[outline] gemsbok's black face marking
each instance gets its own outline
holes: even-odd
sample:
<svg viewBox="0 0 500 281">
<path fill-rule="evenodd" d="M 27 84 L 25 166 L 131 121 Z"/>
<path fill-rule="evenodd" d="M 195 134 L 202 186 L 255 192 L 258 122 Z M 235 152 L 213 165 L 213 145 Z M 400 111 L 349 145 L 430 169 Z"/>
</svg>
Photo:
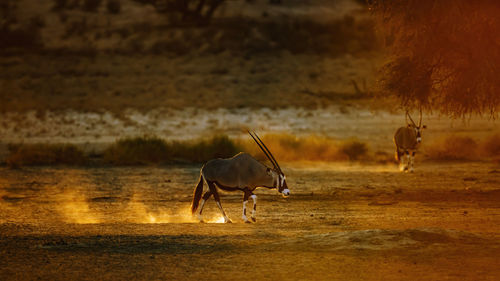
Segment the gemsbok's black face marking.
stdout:
<svg viewBox="0 0 500 281">
<path fill-rule="evenodd" d="M 411 124 L 408 125 L 409 128 L 413 128 L 415 131 L 416 142 L 419 144 L 421 143 L 422 139 L 422 130 L 426 128 L 426 125 L 420 126 L 422 127 L 417 127 Z"/>
<path fill-rule="evenodd" d="M 286 181 L 286 176 L 282 173 L 277 171 L 273 171 L 275 176 L 274 175 L 275 180 L 273 180 L 274 182 L 273 187 L 277 189 L 278 192 L 282 194 L 283 197 L 288 197 L 290 194 Z"/>
<path fill-rule="evenodd" d="M 285 176 L 283 174 L 281 184 L 278 191 L 282 194 L 283 197 L 288 197 L 290 194 L 290 192 L 287 185 Z"/>
</svg>

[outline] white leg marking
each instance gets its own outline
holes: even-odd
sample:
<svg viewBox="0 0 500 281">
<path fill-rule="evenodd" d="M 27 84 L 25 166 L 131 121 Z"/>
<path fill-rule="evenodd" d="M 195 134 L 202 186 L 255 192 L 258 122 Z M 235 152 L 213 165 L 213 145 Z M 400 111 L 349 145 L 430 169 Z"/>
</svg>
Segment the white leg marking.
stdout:
<svg viewBox="0 0 500 281">
<path fill-rule="evenodd" d="M 414 156 L 412 155 L 410 159 L 410 172 L 414 172 Z"/>
<path fill-rule="evenodd" d="M 409 168 L 410 164 L 410 158 L 411 158 L 410 154 L 406 154 L 406 159 L 405 168 L 406 172 Z"/>
<path fill-rule="evenodd" d="M 249 222 L 248 221 L 246 214 L 246 206 L 248 202 L 249 201 L 243 201 L 243 209 L 242 218 L 245 222 Z"/>
<path fill-rule="evenodd" d="M 256 217 L 256 210 L 257 196 L 253 194 L 254 195 L 249 196 L 253 199 L 253 205 L 252 212 L 251 216 L 254 221 L 255 221 Z"/>
</svg>

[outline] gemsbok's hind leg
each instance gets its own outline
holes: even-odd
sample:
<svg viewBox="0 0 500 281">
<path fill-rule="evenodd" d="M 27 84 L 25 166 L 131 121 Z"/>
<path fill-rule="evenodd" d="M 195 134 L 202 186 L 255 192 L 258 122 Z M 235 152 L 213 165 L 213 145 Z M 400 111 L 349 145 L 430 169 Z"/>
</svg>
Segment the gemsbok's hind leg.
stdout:
<svg viewBox="0 0 500 281">
<path fill-rule="evenodd" d="M 206 202 L 210 197 L 212 194 L 213 193 L 209 190 L 210 191 L 205 192 L 202 198 L 202 199 L 199 210 L 198 214 L 198 218 L 200 222 L 204 222 L 202 217 L 202 213 L 204 206 Z"/>
<path fill-rule="evenodd" d="M 213 182 L 207 182 L 211 192 L 213 195 L 217 205 L 219 208 L 223 216 L 225 224 L 226 223 L 230 223 L 232 222 L 227 216 L 221 205 L 220 198 L 215 185 Z"/>
<path fill-rule="evenodd" d="M 402 171 L 406 170 L 405 169 L 405 167 L 404 160 L 405 162 L 404 155 L 405 157 L 404 151 L 397 150 L 396 153 L 398 154 L 397 157 L 399 166 L 399 170 Z"/>
</svg>

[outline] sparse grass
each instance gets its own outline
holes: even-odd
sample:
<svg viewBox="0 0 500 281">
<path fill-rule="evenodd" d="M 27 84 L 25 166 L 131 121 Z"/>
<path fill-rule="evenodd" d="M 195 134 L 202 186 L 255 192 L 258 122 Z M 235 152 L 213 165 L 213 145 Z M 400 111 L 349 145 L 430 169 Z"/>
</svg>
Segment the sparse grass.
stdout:
<svg viewBox="0 0 500 281">
<path fill-rule="evenodd" d="M 87 163 L 87 157 L 81 149 L 71 144 L 19 144 L 15 145 L 9 145 L 9 153 L 5 161 L 9 167 L 14 168 L 23 166 L 42 165 L 56 165 L 60 164 L 65 165 L 81 165 Z"/>
<path fill-rule="evenodd" d="M 492 158 L 494 162 L 500 163 L 500 134 L 495 134 L 485 139 L 481 144 L 480 148 L 480 152 L 484 158 Z"/>
<path fill-rule="evenodd" d="M 368 160 L 369 158 L 367 145 L 355 139 L 341 141 L 321 136 L 316 136 L 298 137 L 288 134 L 268 134 L 261 137 L 271 151 L 278 161 L 282 162 L 291 161 L 347 161 Z M 241 142 L 246 151 L 253 155 L 259 155 L 260 159 L 265 159 L 265 157 L 253 140 L 245 140 Z"/>
<path fill-rule="evenodd" d="M 164 163 L 171 158 L 172 152 L 168 144 L 163 140 L 156 137 L 137 137 L 135 138 L 128 138 L 119 140 L 107 149 L 104 154 L 104 158 L 106 162 L 116 165 L 128 165 L 151 164 L 157 164 Z"/>
<path fill-rule="evenodd" d="M 447 161 L 452 160 L 477 160 L 479 155 L 478 145 L 476 141 L 470 137 L 464 136 L 450 135 L 441 138 L 433 142 L 426 150 L 427 157 L 432 160 L 436 160 L 440 161 L 443 160 Z"/>
<path fill-rule="evenodd" d="M 168 142 L 162 139 L 155 137 L 140 137 L 123 139 L 118 141 L 105 150 L 104 157 L 105 162 L 116 165 L 132 165 L 155 164 L 177 163 L 181 162 L 192 163 L 202 163 L 215 158 L 225 158 L 233 156 L 240 151 L 235 142 L 224 135 L 214 136 L 207 140 L 180 141 Z"/>
<path fill-rule="evenodd" d="M 217 135 L 206 139 L 199 139 L 184 141 L 169 141 L 153 136 L 147 136 L 121 139 L 110 145 L 104 152 L 102 156 L 105 163 L 118 166 L 127 165 L 155 165 L 177 163 L 204 163 L 211 159 L 231 157 L 240 152 L 246 152 L 265 162 L 266 158 L 255 143 L 251 140 L 232 139 L 225 135 Z M 262 136 L 264 141 L 278 161 L 282 162 L 305 161 L 355 161 L 370 160 L 367 145 L 355 139 L 340 141 L 329 138 L 317 136 L 298 137 L 288 134 L 271 134 Z M 23 144 L 9 146 L 10 152 L 6 159 L 6 163 L 11 167 L 18 167 L 30 165 L 55 165 L 59 164 L 72 165 L 83 165 L 89 163 L 90 155 L 85 155 L 83 151 L 74 145 L 66 144 Z"/>
<path fill-rule="evenodd" d="M 368 153 L 368 148 L 367 144 L 355 139 L 351 140 L 345 141 L 341 143 L 340 148 L 341 153 L 348 156 L 350 161 L 351 160 L 360 160 L 365 159 Z"/>
<path fill-rule="evenodd" d="M 256 144 L 251 140 L 234 140 L 224 135 L 217 135 L 205 140 L 201 139 L 186 141 L 178 141 L 170 142 L 154 137 L 141 137 L 119 140 L 107 149 L 104 156 L 106 162 L 116 165 L 156 164 L 175 163 L 203 163 L 214 158 L 229 158 L 242 151 L 247 152 L 261 160 L 266 159 Z M 289 134 L 270 134 L 263 136 L 263 140 L 275 156 L 280 162 L 297 161 L 350 161 L 365 160 L 369 158 L 367 144 L 354 140 L 339 141 L 325 137 L 311 136 L 298 138 Z"/>
<path fill-rule="evenodd" d="M 482 142 L 481 147 L 481 153 L 486 156 L 490 155 L 491 156 L 496 157 L 500 157 L 500 134 L 496 134 L 487 138 Z"/>
<path fill-rule="evenodd" d="M 227 158 L 233 156 L 243 150 L 236 142 L 225 135 L 216 135 L 207 140 L 198 140 L 182 142 L 173 142 L 171 145 L 173 151 L 174 151 L 173 155 L 176 160 L 201 163 L 217 158 Z"/>
</svg>

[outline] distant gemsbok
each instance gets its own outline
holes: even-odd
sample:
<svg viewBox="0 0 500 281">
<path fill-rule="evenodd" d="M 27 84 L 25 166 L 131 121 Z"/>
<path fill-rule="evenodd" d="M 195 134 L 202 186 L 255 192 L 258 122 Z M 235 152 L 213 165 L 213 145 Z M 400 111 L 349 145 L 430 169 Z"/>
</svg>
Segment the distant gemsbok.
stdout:
<svg viewBox="0 0 500 281">
<path fill-rule="evenodd" d="M 414 158 L 416 152 L 422 139 L 421 131 L 426 128 L 426 124 L 422 126 L 422 110 L 420 110 L 420 116 L 418 126 L 415 123 L 411 117 L 408 111 L 406 111 L 406 127 L 400 127 L 396 132 L 394 136 L 394 142 L 396 146 L 396 152 L 395 156 L 400 166 L 400 171 L 408 171 L 413 172 Z M 406 156 L 406 161 L 401 159 L 404 153 Z M 410 119 L 411 123 L 408 122 L 408 118 Z"/>
<path fill-rule="evenodd" d="M 253 208 L 251 218 L 255 223 L 256 219 L 256 206 L 257 196 L 252 192 L 259 187 L 263 187 L 271 189 L 275 188 L 286 198 L 290 193 L 287 185 L 285 176 L 276 160 L 264 143 L 255 133 L 248 132 L 273 165 L 273 168 L 269 168 L 255 159 L 250 155 L 246 153 L 240 153 L 228 159 L 216 159 L 208 161 L 202 168 L 199 182 L 194 191 L 193 199 L 191 209 L 193 214 L 197 211 L 200 199 L 202 199 L 198 214 L 198 219 L 203 222 L 202 215 L 203 207 L 212 194 L 224 218 L 224 223 L 230 223 L 231 221 L 226 215 L 221 205 L 217 187 L 225 191 L 243 191 L 243 212 L 242 217 L 245 222 L 250 223 L 246 215 L 246 206 L 250 196 L 253 200 Z M 208 189 L 202 197 L 203 187 L 203 181 L 207 181 Z"/>
</svg>

